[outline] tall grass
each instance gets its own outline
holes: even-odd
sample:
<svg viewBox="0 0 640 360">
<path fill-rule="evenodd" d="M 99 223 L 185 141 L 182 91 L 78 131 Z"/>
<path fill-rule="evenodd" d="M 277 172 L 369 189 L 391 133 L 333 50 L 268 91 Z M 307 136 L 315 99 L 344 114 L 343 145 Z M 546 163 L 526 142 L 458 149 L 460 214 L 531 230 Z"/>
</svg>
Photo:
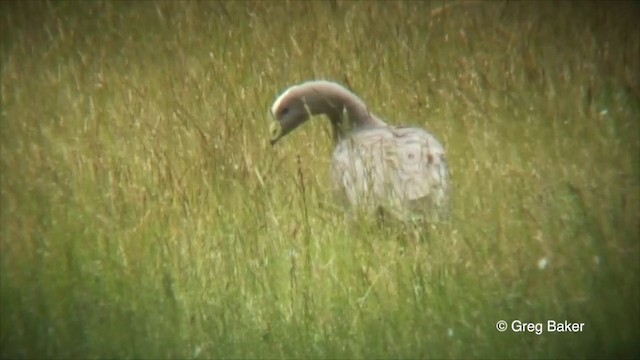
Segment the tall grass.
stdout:
<svg viewBox="0 0 640 360">
<path fill-rule="evenodd" d="M 477 358 L 635 357 L 640 353 L 640 242 L 640 33 L 638 4 L 618 2 L 329 2 L 18 2 L 2 3 L 0 207 L 0 351 L 3 358 Z M 268 108 L 278 93 L 288 86 L 310 78 L 329 78 L 348 84 L 382 117 L 391 123 L 424 125 L 445 143 L 453 181 L 452 216 L 448 222 L 424 229 L 405 225 L 350 221 L 332 200 L 328 167 L 332 146 L 327 123 L 311 121 L 273 148 L 268 144 Z M 497 320 L 535 322 L 553 320 L 586 323 L 582 333 L 498 333 Z"/>
</svg>

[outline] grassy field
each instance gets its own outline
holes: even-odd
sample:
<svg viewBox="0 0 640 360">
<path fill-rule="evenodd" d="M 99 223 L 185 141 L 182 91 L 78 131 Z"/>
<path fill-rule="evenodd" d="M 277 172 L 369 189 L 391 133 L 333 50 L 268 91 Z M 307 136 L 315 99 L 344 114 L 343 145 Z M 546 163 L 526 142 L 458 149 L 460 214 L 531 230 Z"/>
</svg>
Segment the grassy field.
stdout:
<svg viewBox="0 0 640 360">
<path fill-rule="evenodd" d="M 640 43 L 640 5 L 621 2 L 432 2 L 14 2 L 1 4 L 0 321 L 1 358 L 597 358 L 640 356 Z M 327 121 L 313 120 L 272 148 L 269 144 L 269 105 L 285 87 L 316 77 L 347 83 L 379 116 L 394 124 L 417 124 L 430 130 L 445 143 L 454 185 L 450 220 L 424 229 L 402 224 L 349 221 L 331 197 L 329 162 L 333 146 Z M 513 320 L 546 324 L 550 320 L 585 323 L 582 333 L 516 332 L 511 327 Z M 511 328 L 501 333 L 496 330 L 497 321 L 506 320 Z"/>
</svg>

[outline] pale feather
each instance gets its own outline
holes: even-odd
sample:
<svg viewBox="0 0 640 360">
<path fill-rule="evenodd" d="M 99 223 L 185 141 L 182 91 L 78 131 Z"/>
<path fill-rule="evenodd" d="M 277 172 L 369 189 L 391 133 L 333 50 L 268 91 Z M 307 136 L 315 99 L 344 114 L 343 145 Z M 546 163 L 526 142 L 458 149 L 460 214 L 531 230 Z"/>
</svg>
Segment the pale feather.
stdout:
<svg viewBox="0 0 640 360">
<path fill-rule="evenodd" d="M 334 151 L 331 165 L 334 189 L 338 195 L 346 199 L 350 206 L 361 209 L 374 209 L 381 207 L 403 218 L 418 214 L 437 214 L 446 205 L 448 189 L 448 171 L 443 147 L 437 139 L 423 129 L 411 127 L 396 128 L 387 126 L 357 131 L 340 141 Z"/>
</svg>

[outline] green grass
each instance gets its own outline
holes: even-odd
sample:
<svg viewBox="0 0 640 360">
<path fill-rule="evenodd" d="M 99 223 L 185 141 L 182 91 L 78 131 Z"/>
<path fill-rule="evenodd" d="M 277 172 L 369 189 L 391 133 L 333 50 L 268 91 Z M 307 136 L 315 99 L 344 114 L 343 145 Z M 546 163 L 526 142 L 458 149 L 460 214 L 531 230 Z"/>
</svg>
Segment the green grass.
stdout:
<svg viewBox="0 0 640 360">
<path fill-rule="evenodd" d="M 621 2 L 479 2 L 447 3 L 437 2 L 237 2 L 17 2 L 1 4 L 0 235 L 0 354 L 4 358 L 576 358 L 638 357 L 640 353 L 640 52 L 639 5 Z M 418 124 L 434 132 L 445 143 L 453 181 L 452 215 L 448 222 L 420 230 L 407 225 L 350 221 L 332 200 L 329 171 L 332 142 L 326 121 L 311 121 L 273 148 L 268 144 L 269 106 L 283 88 L 314 77 L 346 82 L 382 117 L 395 124 Z M 497 332 L 496 321 L 545 322 L 550 319 L 585 323 L 585 331 L 577 334 Z"/>
</svg>

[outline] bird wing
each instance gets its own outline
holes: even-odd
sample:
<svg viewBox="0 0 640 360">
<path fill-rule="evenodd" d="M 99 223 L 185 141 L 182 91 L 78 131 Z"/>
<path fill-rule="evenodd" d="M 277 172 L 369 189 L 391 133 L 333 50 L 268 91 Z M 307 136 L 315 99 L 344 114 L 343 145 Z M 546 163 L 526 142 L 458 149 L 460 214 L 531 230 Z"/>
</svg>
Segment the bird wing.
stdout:
<svg viewBox="0 0 640 360">
<path fill-rule="evenodd" d="M 357 131 L 339 142 L 334 152 L 332 162 L 332 171 L 334 190 L 352 206 L 375 209 L 381 206 L 400 213 L 431 211 L 443 206 L 446 201 L 448 186 L 448 173 L 444 149 L 440 142 L 432 135 L 423 129 L 412 127 L 377 127 Z"/>
</svg>

